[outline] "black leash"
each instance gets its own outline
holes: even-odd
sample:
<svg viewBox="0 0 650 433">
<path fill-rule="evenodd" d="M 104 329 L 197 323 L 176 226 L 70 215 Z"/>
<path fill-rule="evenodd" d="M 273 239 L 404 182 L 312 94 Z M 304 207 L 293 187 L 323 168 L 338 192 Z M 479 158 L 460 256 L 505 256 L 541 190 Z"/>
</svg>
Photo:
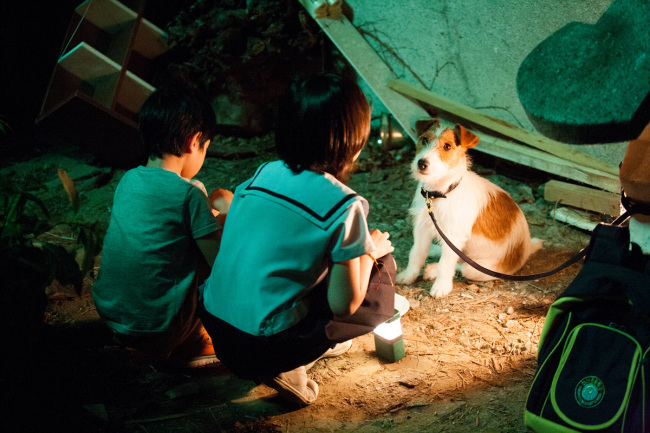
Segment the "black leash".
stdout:
<svg viewBox="0 0 650 433">
<path fill-rule="evenodd" d="M 465 254 L 452 243 L 440 229 L 433 213 L 431 206 L 432 200 L 436 198 L 446 198 L 446 194 L 436 191 L 430 192 L 421 187 L 421 193 L 426 202 L 430 217 L 440 236 L 453 251 L 464 261 L 477 270 L 493 277 L 506 280 L 519 281 L 528 281 L 546 277 L 558 272 L 574 264 L 585 257 L 588 252 L 588 247 L 584 248 L 564 263 L 552 270 L 536 274 L 517 276 L 501 273 L 485 268 L 474 261 Z M 623 200 L 624 207 L 626 208 L 626 212 L 610 224 L 614 225 L 621 225 L 629 218 L 632 213 L 626 205 L 625 200 Z"/>
</svg>

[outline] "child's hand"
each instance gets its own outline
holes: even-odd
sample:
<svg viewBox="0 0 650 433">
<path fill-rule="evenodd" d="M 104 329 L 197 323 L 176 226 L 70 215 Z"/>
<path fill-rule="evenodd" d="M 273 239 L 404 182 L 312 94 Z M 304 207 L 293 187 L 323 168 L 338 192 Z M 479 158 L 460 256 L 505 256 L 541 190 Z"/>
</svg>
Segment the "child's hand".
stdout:
<svg viewBox="0 0 650 433">
<path fill-rule="evenodd" d="M 232 202 L 233 194 L 231 191 L 223 189 L 214 189 L 210 195 L 210 200 L 212 207 L 220 213 L 224 215 L 228 213 L 231 202 Z"/>
<path fill-rule="evenodd" d="M 375 251 L 372 252 L 372 256 L 377 259 L 385 255 L 394 251 L 394 247 L 393 247 L 389 238 L 390 234 L 387 232 L 382 232 L 376 229 L 369 232 L 376 247 Z"/>
</svg>

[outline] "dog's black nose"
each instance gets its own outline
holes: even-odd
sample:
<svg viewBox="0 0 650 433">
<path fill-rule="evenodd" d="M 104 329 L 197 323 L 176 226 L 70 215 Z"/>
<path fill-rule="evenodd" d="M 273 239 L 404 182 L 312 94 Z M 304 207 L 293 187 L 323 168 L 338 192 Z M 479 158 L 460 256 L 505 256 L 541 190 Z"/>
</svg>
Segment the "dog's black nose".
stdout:
<svg viewBox="0 0 650 433">
<path fill-rule="evenodd" d="M 418 169 L 422 171 L 426 170 L 428 166 L 429 165 L 427 160 L 425 159 L 419 159 L 417 163 Z"/>
</svg>

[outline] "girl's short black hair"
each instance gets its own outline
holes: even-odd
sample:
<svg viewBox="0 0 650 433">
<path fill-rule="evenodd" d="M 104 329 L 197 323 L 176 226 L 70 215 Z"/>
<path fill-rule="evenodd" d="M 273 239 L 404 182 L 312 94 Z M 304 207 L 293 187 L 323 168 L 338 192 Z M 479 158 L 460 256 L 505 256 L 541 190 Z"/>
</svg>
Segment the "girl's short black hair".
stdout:
<svg viewBox="0 0 650 433">
<path fill-rule="evenodd" d="M 279 156 L 293 172 L 297 173 L 306 170 L 322 173 L 327 172 L 343 182 L 347 180 L 354 165 L 354 156 L 362 149 L 369 137 L 370 129 L 371 111 L 365 96 L 355 81 L 331 73 L 324 73 L 294 82 L 281 102 L 275 130 L 276 150 Z"/>
<path fill-rule="evenodd" d="M 141 138 L 148 152 L 149 157 L 153 159 L 162 158 L 165 154 L 177 156 L 181 156 L 186 150 L 185 146 L 190 138 L 197 132 L 201 132 L 200 144 L 202 149 L 206 142 L 216 134 L 216 118 L 214 110 L 206 97 L 191 87 L 174 82 L 162 85 L 155 90 L 144 103 L 139 113 L 138 124 Z"/>
</svg>

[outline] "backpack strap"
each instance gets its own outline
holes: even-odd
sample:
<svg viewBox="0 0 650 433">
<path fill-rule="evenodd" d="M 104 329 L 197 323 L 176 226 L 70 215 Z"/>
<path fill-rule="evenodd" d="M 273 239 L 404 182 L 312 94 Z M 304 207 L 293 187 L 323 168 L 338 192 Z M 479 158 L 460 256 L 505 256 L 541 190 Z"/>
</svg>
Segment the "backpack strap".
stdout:
<svg viewBox="0 0 650 433">
<path fill-rule="evenodd" d="M 650 304 L 650 261 L 643 254 L 639 246 L 630 242 L 629 228 L 605 224 L 599 224 L 593 231 L 590 244 L 587 248 L 587 255 L 583 267 L 574 280 L 559 297 L 572 297 L 577 296 L 584 297 L 610 295 L 620 296 L 620 288 L 640 285 L 639 289 L 645 289 L 638 294 L 647 299 Z M 629 295 L 634 298 L 639 298 L 633 294 Z M 642 279 L 647 279 L 644 284 Z M 641 299 L 636 299 L 639 303 Z"/>
<path fill-rule="evenodd" d="M 586 256 L 586 261 L 590 261 L 625 266 L 626 261 L 629 250 L 630 238 L 629 230 L 625 227 L 616 226 L 602 223 L 594 228 Z"/>
</svg>

